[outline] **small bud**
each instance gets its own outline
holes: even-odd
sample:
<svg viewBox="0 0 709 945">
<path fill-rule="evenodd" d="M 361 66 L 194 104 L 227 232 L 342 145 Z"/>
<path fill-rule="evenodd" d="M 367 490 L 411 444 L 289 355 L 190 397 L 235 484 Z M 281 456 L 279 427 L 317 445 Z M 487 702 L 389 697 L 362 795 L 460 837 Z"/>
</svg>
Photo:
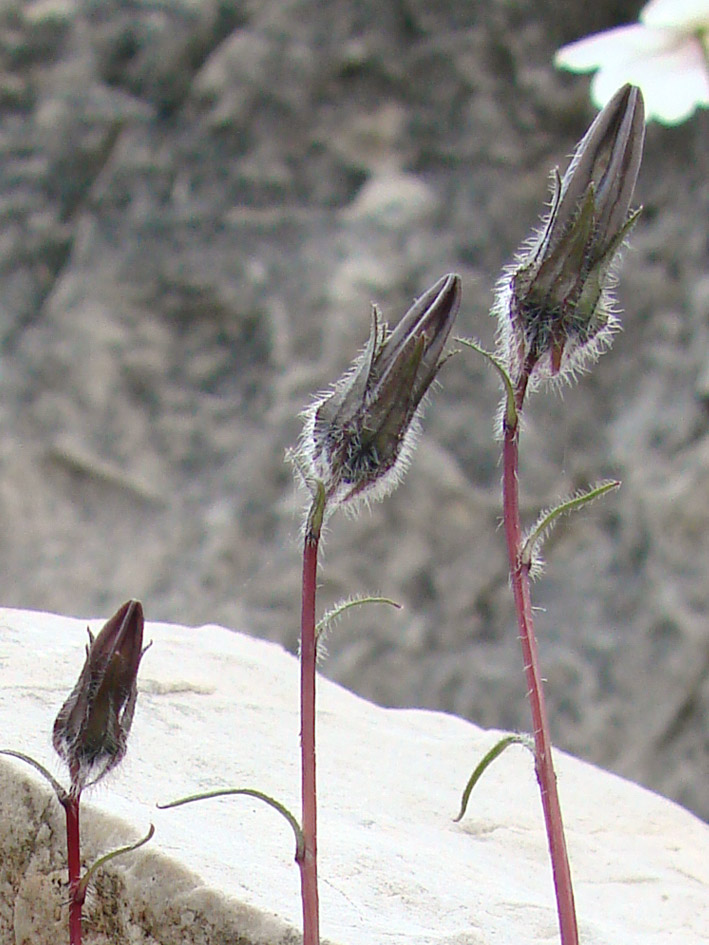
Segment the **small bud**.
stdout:
<svg viewBox="0 0 709 945">
<path fill-rule="evenodd" d="M 642 95 L 638 89 L 626 84 L 599 114 L 577 147 L 562 181 L 556 171 L 551 210 L 541 229 L 504 274 L 499 286 L 494 311 L 499 318 L 504 357 L 515 385 L 555 377 L 580 368 L 587 359 L 596 357 L 617 327 L 612 298 L 613 265 L 627 235 L 639 214 L 629 211 L 642 155 L 644 136 L 644 115 Z"/>
<path fill-rule="evenodd" d="M 95 783 L 120 762 L 125 754 L 137 697 L 137 672 L 144 651 L 142 647 L 144 621 L 142 605 L 139 601 L 132 600 L 125 603 L 108 621 L 95 639 L 89 630 L 90 641 L 86 648 L 86 660 L 76 685 L 61 709 L 54 724 L 53 747 L 69 767 L 73 794 L 77 796 L 86 785 Z"/>
<path fill-rule="evenodd" d="M 461 289 L 460 276 L 451 274 L 442 278 L 416 301 L 393 331 L 389 332 L 377 309 L 373 309 L 371 333 L 366 347 L 348 374 L 304 412 L 304 427 L 297 459 L 306 479 L 322 482 L 330 509 L 354 499 L 367 501 L 384 497 L 395 488 L 408 463 L 417 431 L 417 415 L 423 399 L 444 360 L 443 351 L 460 305 Z"/>
</svg>

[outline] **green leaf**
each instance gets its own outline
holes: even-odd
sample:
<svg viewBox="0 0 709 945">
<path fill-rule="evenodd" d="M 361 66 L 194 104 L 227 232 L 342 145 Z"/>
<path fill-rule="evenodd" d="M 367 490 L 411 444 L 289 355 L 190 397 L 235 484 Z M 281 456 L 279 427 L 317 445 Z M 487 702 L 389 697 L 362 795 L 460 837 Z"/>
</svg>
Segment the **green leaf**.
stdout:
<svg viewBox="0 0 709 945">
<path fill-rule="evenodd" d="M 620 487 L 621 483 L 617 480 L 607 480 L 584 492 L 580 492 L 551 509 L 543 511 L 537 521 L 524 540 L 520 556 L 520 563 L 524 566 L 531 568 L 536 548 L 545 538 L 560 516 L 577 510 L 609 492 Z"/>
<path fill-rule="evenodd" d="M 524 746 L 534 755 L 533 742 L 529 736 L 516 734 L 512 734 L 504 737 L 493 746 L 484 756 L 474 770 L 464 790 L 461 801 L 460 813 L 454 818 L 454 822 L 461 821 L 466 812 L 469 799 L 472 791 L 484 772 L 495 759 L 500 756 L 507 747 L 514 744 L 520 744 Z"/>
<path fill-rule="evenodd" d="M 92 875 L 102 866 L 107 862 L 116 857 L 135 850 L 147 843 L 153 836 L 155 832 L 155 827 L 151 824 L 145 837 L 135 843 L 121 847 L 106 854 L 95 861 L 89 869 L 85 872 L 78 885 L 78 890 L 82 897 L 85 893 Z"/>
<path fill-rule="evenodd" d="M 43 765 L 31 757 L 23 753 L 12 750 L 4 750 L 0 749 L 0 754 L 2 754 L 17 758 L 24 761 L 36 769 L 50 784 L 54 790 L 60 803 L 64 805 L 69 796 L 67 791 L 63 787 Z"/>
<path fill-rule="evenodd" d="M 350 598 L 340 602 L 327 612 L 316 625 L 316 638 L 327 632 L 328 628 L 342 616 L 349 609 L 365 604 L 386 604 L 394 607 L 397 609 L 402 609 L 402 605 L 395 601 L 385 597 L 369 596 Z"/>
<path fill-rule="evenodd" d="M 300 825 L 294 816 L 286 807 L 269 795 L 254 789 L 243 788 L 239 789 L 218 789 L 213 791 L 195 794 L 164 804 L 157 804 L 158 809 L 168 809 L 180 806 L 196 801 L 231 795 L 244 795 L 256 798 L 269 805 L 283 816 L 289 824 L 294 832 L 296 843 L 296 851 L 295 858 L 297 862 L 301 861 L 304 855 L 305 849 L 304 837 Z"/>
<path fill-rule="evenodd" d="M 505 408 L 504 421 L 507 429 L 515 429 L 518 422 L 518 413 L 515 404 L 515 398 L 513 384 L 509 374 L 503 362 L 495 355 L 488 351 L 472 339 L 457 337 L 456 341 L 470 348 L 483 356 L 491 364 L 501 377 L 505 393 Z"/>
</svg>

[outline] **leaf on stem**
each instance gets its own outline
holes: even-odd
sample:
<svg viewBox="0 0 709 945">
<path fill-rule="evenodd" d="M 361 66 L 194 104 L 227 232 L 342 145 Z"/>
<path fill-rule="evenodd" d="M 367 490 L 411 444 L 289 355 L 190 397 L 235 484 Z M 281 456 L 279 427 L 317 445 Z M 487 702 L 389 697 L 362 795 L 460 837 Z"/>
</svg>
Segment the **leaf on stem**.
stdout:
<svg viewBox="0 0 709 945">
<path fill-rule="evenodd" d="M 243 795 L 253 797 L 262 801 L 280 813 L 292 828 L 295 837 L 296 845 L 295 861 L 300 862 L 304 854 L 304 840 L 302 830 L 299 823 L 292 813 L 282 804 L 271 796 L 255 789 L 241 788 L 243 789 L 218 789 L 213 791 L 195 794 L 164 804 L 157 804 L 158 809 L 163 810 L 173 808 L 197 801 L 232 795 Z"/>
<path fill-rule="evenodd" d="M 507 747 L 514 744 L 520 744 L 527 748 L 534 755 L 534 747 L 533 740 L 527 735 L 511 734 L 500 739 L 483 757 L 474 770 L 463 792 L 459 814 L 454 818 L 454 822 L 460 822 L 465 814 L 470 796 L 473 789 L 491 763 L 502 754 Z"/>
<path fill-rule="evenodd" d="M 326 656 L 325 641 L 330 630 L 341 617 L 349 610 L 355 607 L 368 604 L 386 604 L 398 609 L 403 609 L 401 604 L 388 598 L 377 596 L 365 596 L 350 598 L 339 602 L 322 617 L 315 626 L 316 636 L 316 645 L 318 649 L 318 658 Z"/>
<path fill-rule="evenodd" d="M 102 856 L 91 865 L 84 874 L 78 886 L 77 891 L 80 896 L 82 901 L 85 896 L 87 888 L 93 874 L 102 866 L 114 858 L 135 850 L 148 843 L 155 833 L 154 825 L 151 824 L 147 833 L 144 837 L 135 843 L 118 848 Z"/>
<path fill-rule="evenodd" d="M 499 357 L 488 351 L 473 339 L 459 337 L 455 340 L 480 354 L 490 363 L 500 376 L 503 384 L 504 392 L 503 417 L 505 427 L 512 429 L 517 428 L 518 418 L 512 381 L 505 365 Z"/>
<path fill-rule="evenodd" d="M 529 569 L 530 576 L 535 577 L 541 572 L 542 564 L 540 553 L 541 546 L 553 527 L 561 516 L 582 508 L 611 491 L 620 487 L 621 483 L 617 480 L 606 480 L 588 490 L 579 492 L 573 496 L 554 507 L 543 511 L 535 524 L 523 540 L 520 555 L 520 563 Z"/>
<path fill-rule="evenodd" d="M 0 749 L 0 754 L 14 757 L 27 763 L 36 769 L 50 784 L 55 792 L 60 803 L 64 805 L 69 797 L 68 793 L 64 788 L 43 765 L 30 756 L 23 753 L 7 749 Z"/>
</svg>

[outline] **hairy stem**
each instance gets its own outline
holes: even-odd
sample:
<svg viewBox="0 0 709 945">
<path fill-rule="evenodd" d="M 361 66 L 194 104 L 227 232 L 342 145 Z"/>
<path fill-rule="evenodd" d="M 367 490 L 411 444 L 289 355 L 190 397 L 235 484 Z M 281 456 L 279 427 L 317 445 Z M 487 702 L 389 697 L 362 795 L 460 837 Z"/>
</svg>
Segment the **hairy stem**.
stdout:
<svg viewBox="0 0 709 945">
<path fill-rule="evenodd" d="M 519 417 L 526 387 L 525 374 L 518 387 L 516 399 L 517 416 L 513 425 L 505 424 L 503 450 L 503 514 L 509 561 L 510 575 L 517 617 L 533 725 L 536 776 L 539 783 L 555 887 L 562 945 L 578 945 L 578 933 L 573 890 L 551 750 L 551 740 L 533 622 L 529 575 L 529 565 L 521 561 L 522 535 L 520 518 L 518 473 Z"/>
<path fill-rule="evenodd" d="M 316 629 L 315 610 L 318 550 L 324 506 L 324 494 L 320 489 L 316 495 L 306 524 L 303 557 L 300 658 L 301 666 L 301 752 L 303 848 L 297 859 L 300 870 L 303 913 L 303 945 L 319 945 L 319 904 L 317 874 L 317 810 L 315 732 L 316 706 Z"/>
<path fill-rule="evenodd" d="M 81 875 L 80 832 L 79 823 L 80 795 L 71 792 L 62 799 L 66 817 L 67 849 L 69 884 L 69 915 L 70 945 L 82 945 L 82 909 L 85 897 L 85 892 L 80 885 Z"/>
</svg>

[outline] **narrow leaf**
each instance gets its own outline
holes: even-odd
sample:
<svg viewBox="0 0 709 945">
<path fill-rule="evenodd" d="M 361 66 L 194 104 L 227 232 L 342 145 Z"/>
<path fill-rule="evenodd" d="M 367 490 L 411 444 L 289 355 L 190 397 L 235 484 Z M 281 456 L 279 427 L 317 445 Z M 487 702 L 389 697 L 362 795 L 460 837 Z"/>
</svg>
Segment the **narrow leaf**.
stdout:
<svg viewBox="0 0 709 945">
<path fill-rule="evenodd" d="M 135 850 L 147 843 L 153 836 L 155 832 L 155 827 L 151 824 L 145 837 L 132 844 L 121 847 L 106 854 L 95 861 L 92 865 L 85 873 L 78 886 L 79 893 L 84 896 L 92 875 L 96 872 L 96 870 L 112 859 L 116 857 Z"/>
<path fill-rule="evenodd" d="M 397 609 L 402 609 L 402 605 L 395 601 L 384 597 L 366 596 L 364 597 L 358 597 L 342 601 L 335 605 L 331 610 L 326 613 L 316 625 L 316 636 L 318 637 L 323 633 L 349 609 L 365 604 L 386 604 L 394 607 Z"/>
<path fill-rule="evenodd" d="M 63 787 L 43 765 L 28 755 L 12 750 L 6 750 L 0 749 L 0 754 L 2 754 L 17 758 L 26 762 L 36 769 L 50 784 L 54 790 L 60 803 L 64 805 L 69 796 L 67 791 Z"/>
<path fill-rule="evenodd" d="M 510 429 L 515 429 L 518 420 L 513 384 L 509 374 L 503 362 L 496 356 L 471 339 L 457 337 L 456 341 L 470 348 L 483 356 L 491 364 L 501 377 L 505 393 L 505 424 Z"/>
<path fill-rule="evenodd" d="M 294 815 L 283 805 L 272 797 L 258 790 L 242 788 L 244 789 L 218 789 L 213 791 L 195 794 L 164 804 L 157 804 L 158 809 L 169 809 L 196 801 L 231 795 L 245 795 L 259 799 L 273 808 L 285 818 L 293 830 L 296 842 L 296 852 L 295 859 L 299 862 L 304 855 L 304 840 L 301 827 Z"/>
<path fill-rule="evenodd" d="M 520 555 L 520 561 L 523 566 L 531 567 L 536 546 L 543 541 L 560 516 L 577 510 L 609 492 L 620 487 L 621 483 L 617 480 L 607 480 L 584 492 L 579 493 L 551 509 L 543 511 L 524 541 Z"/>
<path fill-rule="evenodd" d="M 472 790 L 490 764 L 509 746 L 515 744 L 520 744 L 528 748 L 530 752 L 534 754 L 533 744 L 528 736 L 524 735 L 513 734 L 504 737 L 493 746 L 484 756 L 474 770 L 464 790 L 461 801 L 460 813 L 454 818 L 454 822 L 459 822 L 465 814 Z"/>
</svg>

